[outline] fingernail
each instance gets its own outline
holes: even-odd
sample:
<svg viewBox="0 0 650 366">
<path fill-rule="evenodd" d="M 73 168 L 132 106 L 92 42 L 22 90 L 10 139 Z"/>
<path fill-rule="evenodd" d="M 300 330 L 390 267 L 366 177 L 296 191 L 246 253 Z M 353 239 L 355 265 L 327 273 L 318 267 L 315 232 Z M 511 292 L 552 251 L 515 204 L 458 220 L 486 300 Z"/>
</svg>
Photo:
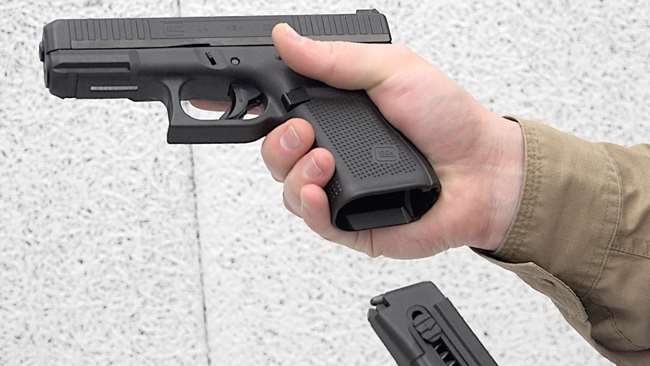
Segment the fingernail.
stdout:
<svg viewBox="0 0 650 366">
<path fill-rule="evenodd" d="M 303 40 L 303 37 L 299 34 L 289 25 L 285 23 L 284 27 L 287 35 L 291 40 L 298 42 Z"/>
<path fill-rule="evenodd" d="M 318 165 L 315 158 L 312 156 L 309 160 L 305 168 L 304 172 L 307 178 L 317 178 L 323 175 L 323 171 Z"/>
<path fill-rule="evenodd" d="M 294 127 L 290 125 L 286 130 L 280 137 L 280 143 L 282 147 L 288 150 L 293 150 L 299 148 L 301 144 L 299 135 L 298 134 Z"/>
</svg>

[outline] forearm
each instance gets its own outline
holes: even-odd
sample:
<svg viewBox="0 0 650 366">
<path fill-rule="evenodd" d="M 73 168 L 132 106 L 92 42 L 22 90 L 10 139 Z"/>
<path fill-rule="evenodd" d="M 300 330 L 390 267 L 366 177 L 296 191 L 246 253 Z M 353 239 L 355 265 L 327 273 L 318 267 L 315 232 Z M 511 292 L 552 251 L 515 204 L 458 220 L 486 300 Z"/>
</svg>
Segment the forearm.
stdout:
<svg viewBox="0 0 650 366">
<path fill-rule="evenodd" d="M 492 261 L 516 273 L 531 286 L 550 297 L 573 326 L 604 355 L 621 364 L 641 364 L 650 360 L 650 187 L 650 156 L 648 147 L 625 148 L 617 145 L 591 143 L 537 123 L 520 121 L 525 141 L 525 173 L 517 212 L 500 247 L 490 255 Z"/>
</svg>

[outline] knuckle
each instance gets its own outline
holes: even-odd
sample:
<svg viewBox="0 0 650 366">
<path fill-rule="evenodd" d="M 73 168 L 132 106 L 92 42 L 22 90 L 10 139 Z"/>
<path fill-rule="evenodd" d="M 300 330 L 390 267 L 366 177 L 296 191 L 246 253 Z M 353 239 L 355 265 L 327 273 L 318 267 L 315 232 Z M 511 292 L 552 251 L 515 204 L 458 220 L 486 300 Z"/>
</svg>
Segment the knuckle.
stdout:
<svg viewBox="0 0 650 366">
<path fill-rule="evenodd" d="M 335 75 L 337 70 L 337 65 L 339 61 L 338 55 L 339 53 L 338 51 L 340 47 L 343 47 L 341 42 L 325 42 L 326 46 L 326 60 L 324 63 L 324 75 Z"/>
</svg>

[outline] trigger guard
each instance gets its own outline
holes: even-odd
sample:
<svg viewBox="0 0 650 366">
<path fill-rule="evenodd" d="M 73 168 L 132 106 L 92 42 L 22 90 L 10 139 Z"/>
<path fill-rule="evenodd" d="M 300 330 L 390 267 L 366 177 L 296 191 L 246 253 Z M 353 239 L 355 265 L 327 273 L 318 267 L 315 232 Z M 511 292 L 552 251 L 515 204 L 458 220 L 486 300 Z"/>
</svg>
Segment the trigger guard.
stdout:
<svg viewBox="0 0 650 366">
<path fill-rule="evenodd" d="M 264 97 L 265 107 L 264 113 L 254 118 L 246 120 L 240 119 L 204 120 L 195 119 L 184 111 L 181 105 L 180 91 L 186 80 L 178 78 L 169 78 L 161 81 L 168 91 L 160 99 L 166 106 L 169 119 L 169 125 L 167 133 L 167 142 L 171 144 L 198 144 L 221 143 L 238 143 L 251 142 L 263 137 L 274 128 L 286 120 L 287 116 L 279 101 L 271 97 L 267 98 L 259 91 L 253 88 L 243 86 L 241 87 L 233 86 L 232 95 L 237 99 L 248 104 Z M 232 108 L 228 115 L 236 115 Z M 236 89 L 242 89 L 237 94 Z"/>
</svg>

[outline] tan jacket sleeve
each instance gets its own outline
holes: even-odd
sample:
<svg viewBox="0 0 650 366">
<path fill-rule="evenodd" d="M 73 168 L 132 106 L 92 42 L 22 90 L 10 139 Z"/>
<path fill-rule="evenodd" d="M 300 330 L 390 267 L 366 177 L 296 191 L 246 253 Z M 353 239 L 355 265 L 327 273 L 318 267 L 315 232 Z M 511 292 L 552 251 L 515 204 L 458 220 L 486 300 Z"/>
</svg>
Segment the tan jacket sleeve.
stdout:
<svg viewBox="0 0 650 366">
<path fill-rule="evenodd" d="M 480 253 L 492 262 L 515 273 L 530 286 L 551 298 L 568 322 L 605 357 L 620 365 L 650 365 L 650 145 L 640 145 L 629 148 L 611 144 L 589 142 L 539 123 L 517 120 L 522 128 L 525 142 L 526 160 L 525 176 L 517 214 L 503 243 L 495 253 Z"/>
</svg>

